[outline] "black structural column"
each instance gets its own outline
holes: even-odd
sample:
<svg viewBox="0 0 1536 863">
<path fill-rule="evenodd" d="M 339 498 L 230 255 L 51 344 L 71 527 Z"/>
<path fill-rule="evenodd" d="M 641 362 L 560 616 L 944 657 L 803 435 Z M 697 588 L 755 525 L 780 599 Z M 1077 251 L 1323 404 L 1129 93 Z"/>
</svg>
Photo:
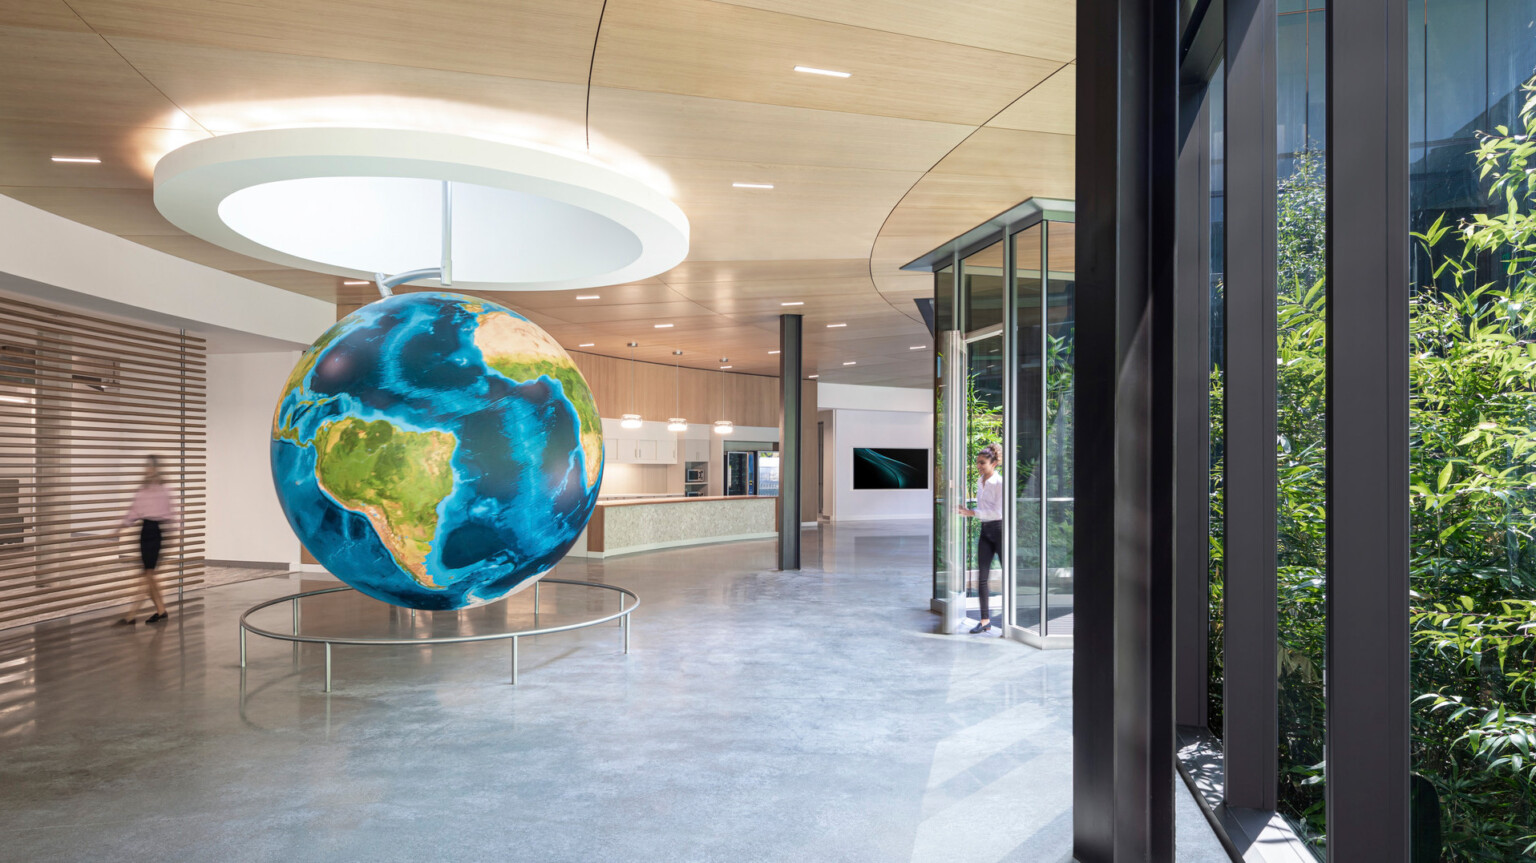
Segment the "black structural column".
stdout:
<svg viewBox="0 0 1536 863">
<path fill-rule="evenodd" d="M 1225 404 L 1225 516 L 1224 735 L 1226 802 L 1232 806 L 1269 810 L 1277 801 L 1278 730 L 1277 674 L 1276 373 L 1276 9 L 1273 0 L 1229 0 L 1226 7 L 1225 262 L 1226 357 Z"/>
<path fill-rule="evenodd" d="M 1210 262 L 1210 108 L 1208 91 L 1203 81 L 1195 81 L 1181 96 L 1181 134 L 1178 166 L 1177 281 L 1174 305 L 1175 397 L 1175 525 L 1175 722 L 1203 728 L 1207 724 L 1209 531 Z"/>
<path fill-rule="evenodd" d="M 1408 308 L 1407 5 L 1397 0 L 1333 0 L 1327 10 L 1327 285 L 1328 400 L 1327 745 L 1326 785 L 1329 860 L 1410 860 L 1410 729 L 1408 448 L 1409 444 Z"/>
<path fill-rule="evenodd" d="M 1171 543 L 1153 540 L 1173 504 L 1165 472 L 1154 472 L 1154 462 L 1172 462 L 1170 412 L 1155 410 L 1154 402 L 1171 394 L 1170 332 L 1177 121 L 1178 3 L 1138 0 L 1079 0 L 1076 166 L 1077 212 L 1076 450 L 1074 456 L 1077 525 L 1074 542 L 1075 609 L 1074 716 L 1074 856 L 1078 863 L 1173 860 L 1173 769 L 1170 563 L 1165 556 Z"/>
<path fill-rule="evenodd" d="M 801 566 L 801 484 L 803 455 L 802 428 L 802 367 L 803 319 L 801 315 L 786 314 L 780 316 L 780 467 L 778 511 L 778 561 L 780 570 L 799 570 Z"/>
</svg>

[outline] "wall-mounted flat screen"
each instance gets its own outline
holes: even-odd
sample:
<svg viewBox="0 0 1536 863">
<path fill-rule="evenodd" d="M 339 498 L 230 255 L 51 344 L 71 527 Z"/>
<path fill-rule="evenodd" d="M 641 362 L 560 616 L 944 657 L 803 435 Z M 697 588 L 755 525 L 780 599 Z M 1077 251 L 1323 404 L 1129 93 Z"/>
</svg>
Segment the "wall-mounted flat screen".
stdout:
<svg viewBox="0 0 1536 863">
<path fill-rule="evenodd" d="M 904 489 L 928 489 L 928 449 L 888 448 L 853 448 L 853 488 L 877 490 Z"/>
</svg>

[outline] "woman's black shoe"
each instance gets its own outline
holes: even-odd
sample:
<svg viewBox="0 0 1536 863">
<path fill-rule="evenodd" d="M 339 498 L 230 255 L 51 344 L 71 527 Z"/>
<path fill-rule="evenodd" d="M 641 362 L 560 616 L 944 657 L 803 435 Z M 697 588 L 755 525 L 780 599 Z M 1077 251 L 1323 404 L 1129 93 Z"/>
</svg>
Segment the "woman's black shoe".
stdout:
<svg viewBox="0 0 1536 863">
<path fill-rule="evenodd" d="M 972 634 L 978 634 L 986 632 L 990 630 L 991 626 L 990 622 L 983 623 L 979 623 L 969 631 Z"/>
<path fill-rule="evenodd" d="M 169 618 L 168 613 L 155 613 L 146 620 L 146 624 L 152 624 Z"/>
</svg>

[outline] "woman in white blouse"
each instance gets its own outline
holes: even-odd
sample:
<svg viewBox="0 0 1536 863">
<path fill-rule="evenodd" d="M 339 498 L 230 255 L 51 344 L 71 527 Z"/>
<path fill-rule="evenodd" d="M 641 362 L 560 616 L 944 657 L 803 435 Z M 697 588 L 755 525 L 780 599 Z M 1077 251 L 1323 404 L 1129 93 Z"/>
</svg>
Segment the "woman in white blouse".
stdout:
<svg viewBox="0 0 1536 863">
<path fill-rule="evenodd" d="M 996 443 L 989 443 L 977 454 L 976 463 L 980 476 L 977 492 L 977 505 L 975 509 L 958 507 L 959 514 L 980 519 L 981 527 L 977 550 L 979 573 L 978 593 L 980 601 L 980 622 L 969 631 L 974 634 L 990 631 L 989 599 L 989 577 L 992 560 L 995 555 L 1001 565 L 1003 547 L 1001 525 L 1003 502 L 1003 481 L 1000 473 L 1001 447 Z"/>
<path fill-rule="evenodd" d="M 168 613 L 155 575 L 166 533 L 179 525 L 179 519 L 168 488 L 161 477 L 158 458 L 152 455 L 147 458 L 145 480 L 136 493 L 129 510 L 120 523 L 124 528 L 139 522 L 139 547 L 147 598 L 152 601 L 156 611 L 146 622 L 155 623 L 168 619 Z M 116 622 L 120 625 L 133 625 L 146 596 L 140 596 L 134 602 L 128 614 Z"/>
</svg>

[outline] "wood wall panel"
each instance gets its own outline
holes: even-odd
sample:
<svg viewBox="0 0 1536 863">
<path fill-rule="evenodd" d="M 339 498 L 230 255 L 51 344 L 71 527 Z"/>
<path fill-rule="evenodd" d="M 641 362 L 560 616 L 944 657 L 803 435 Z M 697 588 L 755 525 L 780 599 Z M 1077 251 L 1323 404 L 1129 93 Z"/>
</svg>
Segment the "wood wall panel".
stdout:
<svg viewBox="0 0 1536 863">
<path fill-rule="evenodd" d="M 143 477 L 145 455 L 157 454 L 183 520 L 182 528 L 168 537 L 159 569 L 163 589 L 202 583 L 206 509 L 206 344 L 181 332 L 126 323 L 9 299 L 0 308 L 0 627 L 130 601 L 141 589 L 136 528 L 118 528 Z"/>
<path fill-rule="evenodd" d="M 617 418 L 625 413 L 638 413 L 646 420 L 664 421 L 679 415 L 691 423 L 710 424 L 720 419 L 731 419 L 736 425 L 777 427 L 779 420 L 777 378 L 765 376 L 685 368 L 635 361 L 632 372 L 629 360 L 572 351 L 572 356 L 592 389 L 601 417 Z M 633 397 L 631 393 L 631 373 L 633 377 Z"/>
</svg>

